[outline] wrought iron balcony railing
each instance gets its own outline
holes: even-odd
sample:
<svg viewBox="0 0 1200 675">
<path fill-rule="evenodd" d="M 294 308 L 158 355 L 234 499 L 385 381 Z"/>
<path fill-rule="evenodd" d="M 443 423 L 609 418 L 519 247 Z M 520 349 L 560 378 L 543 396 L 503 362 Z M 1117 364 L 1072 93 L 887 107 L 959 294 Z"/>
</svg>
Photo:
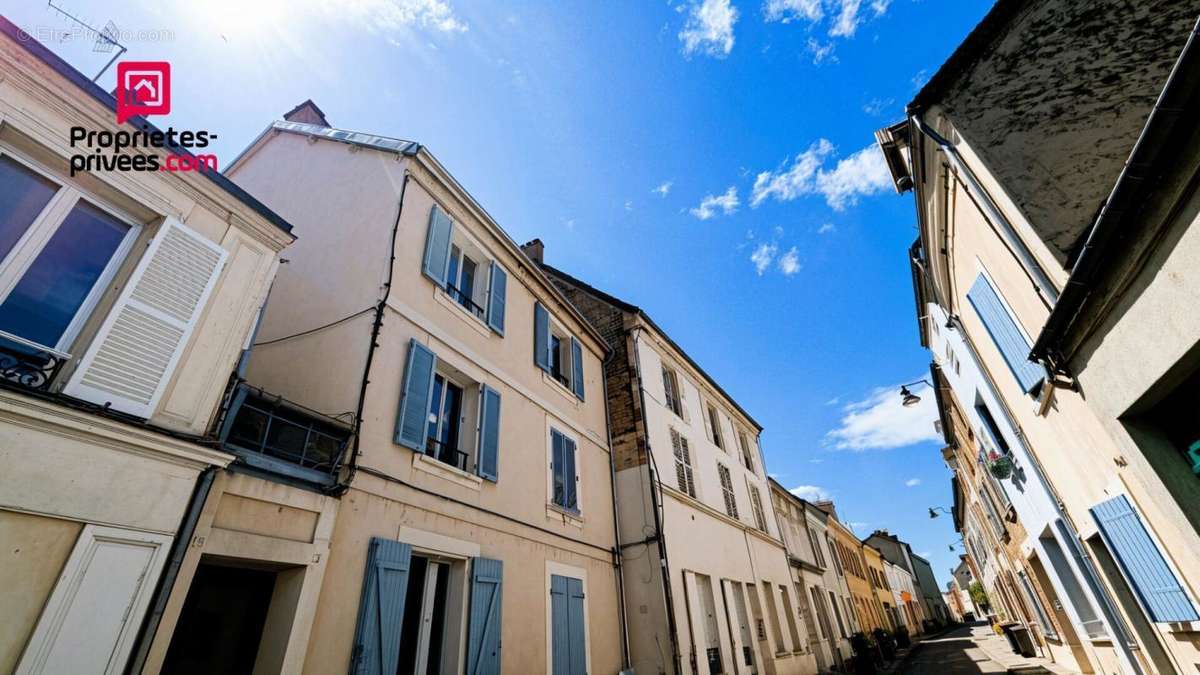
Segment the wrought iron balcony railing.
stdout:
<svg viewBox="0 0 1200 675">
<path fill-rule="evenodd" d="M 465 452 L 448 446 L 432 438 L 426 438 L 426 455 L 441 462 L 459 469 L 463 471 L 467 471 L 467 463 L 470 456 Z"/>
<path fill-rule="evenodd" d="M 464 291 L 451 284 L 446 284 L 446 293 L 453 299 L 481 320 L 485 319 L 485 309 L 474 302 L 471 296 Z"/>
<path fill-rule="evenodd" d="M 0 331 L 0 379 L 19 386 L 38 391 L 48 391 L 51 384 L 63 367 L 71 359 L 70 355 L 37 344 L 11 334 Z"/>
</svg>

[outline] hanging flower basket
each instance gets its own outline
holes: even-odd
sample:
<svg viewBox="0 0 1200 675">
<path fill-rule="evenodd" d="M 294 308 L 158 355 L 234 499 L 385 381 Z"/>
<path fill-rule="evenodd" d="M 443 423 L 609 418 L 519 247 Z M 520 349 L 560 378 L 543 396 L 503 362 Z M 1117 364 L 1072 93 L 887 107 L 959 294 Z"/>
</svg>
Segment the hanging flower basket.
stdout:
<svg viewBox="0 0 1200 675">
<path fill-rule="evenodd" d="M 1014 469 L 1014 465 L 1011 458 L 1006 455 L 1001 455 L 993 451 L 988 454 L 988 471 L 996 478 L 1002 480 L 1008 479 L 1012 476 Z"/>
</svg>

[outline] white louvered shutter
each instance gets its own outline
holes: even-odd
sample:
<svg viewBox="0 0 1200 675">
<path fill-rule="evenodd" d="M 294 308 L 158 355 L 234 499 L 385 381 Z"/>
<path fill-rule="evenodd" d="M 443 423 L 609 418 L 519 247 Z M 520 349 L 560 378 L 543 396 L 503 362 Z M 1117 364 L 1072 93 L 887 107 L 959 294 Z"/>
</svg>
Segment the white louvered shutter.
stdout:
<svg viewBox="0 0 1200 675">
<path fill-rule="evenodd" d="M 169 216 L 151 243 L 65 389 L 65 394 L 143 418 L 149 418 L 163 391 L 214 286 L 228 254 L 223 248 Z"/>
</svg>

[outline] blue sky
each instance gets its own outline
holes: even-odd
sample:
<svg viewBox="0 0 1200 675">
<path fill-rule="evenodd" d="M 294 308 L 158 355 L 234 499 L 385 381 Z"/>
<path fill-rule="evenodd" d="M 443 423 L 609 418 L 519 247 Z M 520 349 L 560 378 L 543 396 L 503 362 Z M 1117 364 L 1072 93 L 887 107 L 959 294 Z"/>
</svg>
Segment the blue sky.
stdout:
<svg viewBox="0 0 1200 675">
<path fill-rule="evenodd" d="M 906 250 L 916 234 L 911 197 L 894 194 L 873 144 L 872 131 L 903 117 L 903 106 L 989 9 L 984 0 L 741 0 L 502 3 L 464 0 L 220 0 L 179 2 L 56 0 L 56 4 L 100 27 L 111 20 L 123 31 L 131 60 L 170 60 L 173 72 L 173 111 L 165 123 L 219 133 L 216 152 L 226 164 L 270 122 L 307 97 L 317 102 L 335 126 L 416 140 L 426 144 L 519 243 L 538 236 L 547 244 L 546 261 L 643 307 L 765 427 L 763 442 L 770 473 L 805 496 L 829 495 L 861 535 L 886 527 L 929 555 L 943 584 L 957 556 L 946 548 L 957 540 L 947 517 L 930 522 L 926 507 L 950 505 L 949 473 L 940 459 L 930 395 L 915 409 L 900 408 L 897 384 L 927 376 L 928 355 L 919 344 Z M 6 0 L 4 13 L 91 76 L 108 60 L 86 41 L 54 33 L 70 26 L 42 2 Z M 112 89 L 112 70 L 100 82 Z"/>
</svg>

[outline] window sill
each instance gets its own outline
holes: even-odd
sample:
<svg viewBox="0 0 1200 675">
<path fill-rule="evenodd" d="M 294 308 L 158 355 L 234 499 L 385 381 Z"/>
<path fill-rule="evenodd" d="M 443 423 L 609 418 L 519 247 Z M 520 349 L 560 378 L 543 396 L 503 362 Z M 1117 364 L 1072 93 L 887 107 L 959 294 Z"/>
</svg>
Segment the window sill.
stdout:
<svg viewBox="0 0 1200 675">
<path fill-rule="evenodd" d="M 1184 622 L 1165 622 L 1168 632 L 1175 634 L 1191 634 L 1200 633 L 1200 621 L 1186 621 Z"/>
<path fill-rule="evenodd" d="M 561 520 L 564 524 L 568 524 L 576 527 L 582 529 L 584 520 L 580 512 L 568 510 L 554 504 L 547 504 L 546 509 L 547 518 L 557 521 Z"/>
<path fill-rule="evenodd" d="M 450 310 L 452 314 L 467 324 L 474 330 L 485 337 L 495 334 L 485 321 L 471 312 L 456 301 L 442 288 L 434 285 L 434 297 L 437 302 Z"/>
<path fill-rule="evenodd" d="M 581 403 L 574 393 L 567 386 L 543 370 L 542 375 L 543 380 L 553 389 L 577 407 Z"/>
<path fill-rule="evenodd" d="M 466 472 L 427 456 L 421 453 L 413 452 L 413 468 L 449 481 L 466 488 L 479 491 L 484 480 L 480 477 Z"/>
</svg>

